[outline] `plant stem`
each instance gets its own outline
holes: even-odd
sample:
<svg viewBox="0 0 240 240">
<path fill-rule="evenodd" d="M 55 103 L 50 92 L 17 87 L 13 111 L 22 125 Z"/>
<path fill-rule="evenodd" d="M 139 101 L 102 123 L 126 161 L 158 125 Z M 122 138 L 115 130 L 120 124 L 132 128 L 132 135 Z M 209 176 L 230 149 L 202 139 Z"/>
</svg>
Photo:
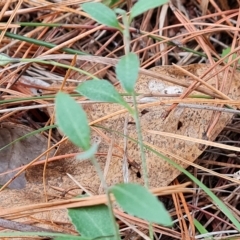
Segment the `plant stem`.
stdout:
<svg viewBox="0 0 240 240">
<path fill-rule="evenodd" d="M 132 95 L 133 99 L 135 114 L 136 128 L 138 136 L 138 140 L 140 147 L 141 156 L 141 160 L 143 172 L 144 184 L 147 189 L 148 189 L 149 185 L 148 182 L 147 165 L 145 153 L 143 143 L 142 137 L 141 126 L 139 118 L 138 110 L 137 105 L 136 95 L 134 91 Z M 151 223 L 149 223 L 149 236 L 151 240 L 153 240 L 153 228 Z"/>
<path fill-rule="evenodd" d="M 120 240 L 119 231 L 115 218 L 115 216 L 113 210 L 113 206 L 111 200 L 111 195 L 110 197 L 111 192 L 109 191 L 107 191 L 107 195 L 109 212 L 112 220 L 113 226 L 114 224 L 115 234 L 115 238 L 116 240 Z"/>
<path fill-rule="evenodd" d="M 138 111 L 137 104 L 136 96 L 135 92 L 133 92 L 132 97 L 133 97 L 134 109 L 135 111 L 134 115 L 136 123 L 136 128 L 138 136 L 139 146 L 140 144 L 141 159 L 143 172 L 144 184 L 147 189 L 148 187 L 148 182 L 147 169 L 147 165 L 146 161 L 145 152 L 144 150 L 142 136 L 140 123 Z"/>
<path fill-rule="evenodd" d="M 113 207 L 111 199 L 110 192 L 109 193 L 108 188 L 104 178 L 104 176 L 101 169 L 99 164 L 95 157 L 93 157 L 92 156 L 91 161 L 95 168 L 103 186 L 106 194 L 107 195 L 108 205 L 109 213 L 112 220 L 113 226 L 114 224 L 115 234 L 115 239 L 120 239 L 118 228 L 116 223 L 114 214 L 113 209 Z"/>
</svg>

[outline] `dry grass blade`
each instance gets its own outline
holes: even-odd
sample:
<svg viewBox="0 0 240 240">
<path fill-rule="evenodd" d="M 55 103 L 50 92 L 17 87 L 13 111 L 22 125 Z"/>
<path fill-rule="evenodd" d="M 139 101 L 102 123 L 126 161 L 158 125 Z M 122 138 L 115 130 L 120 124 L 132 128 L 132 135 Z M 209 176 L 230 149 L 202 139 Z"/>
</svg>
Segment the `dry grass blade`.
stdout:
<svg viewBox="0 0 240 240">
<path fill-rule="evenodd" d="M 204 144 L 208 146 L 211 146 L 223 149 L 225 149 L 233 151 L 240 152 L 240 148 L 238 147 L 231 146 L 214 142 L 205 140 L 199 139 L 194 138 L 180 135 L 164 132 L 148 130 L 144 130 L 147 132 L 160 135 L 163 136 L 168 136 L 173 138 L 177 138 L 180 139 L 197 143 Z"/>
<path fill-rule="evenodd" d="M 102 204 L 106 204 L 107 200 L 106 195 L 97 195 L 99 196 L 94 196 L 88 197 L 81 199 L 75 199 L 65 200 L 53 202 L 37 204 L 20 207 L 7 209 L 2 209 L 0 215 L 0 217 L 7 217 L 7 218 L 15 216 L 16 217 L 21 215 L 24 214 L 34 213 L 46 211 L 60 209 L 72 208 L 88 206 L 92 206 Z M 193 191 L 192 190 L 187 188 L 188 184 L 190 183 L 185 183 L 180 185 L 174 186 L 169 186 L 161 188 L 153 189 L 151 191 L 154 195 L 161 196 L 168 195 L 172 193 L 185 192 L 189 193 Z"/>
</svg>

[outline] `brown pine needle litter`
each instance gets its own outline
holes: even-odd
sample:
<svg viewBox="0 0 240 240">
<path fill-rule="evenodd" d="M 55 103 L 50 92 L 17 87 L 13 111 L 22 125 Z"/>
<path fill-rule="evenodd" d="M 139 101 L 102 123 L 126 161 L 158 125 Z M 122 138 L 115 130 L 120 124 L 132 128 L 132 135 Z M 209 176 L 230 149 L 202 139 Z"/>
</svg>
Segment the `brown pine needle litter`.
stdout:
<svg viewBox="0 0 240 240">
<path fill-rule="evenodd" d="M 91 101 L 74 91 L 79 84 L 93 78 L 105 79 L 112 83 L 131 105 L 133 101 L 118 84 L 115 69 L 120 57 L 124 55 L 124 45 L 122 34 L 116 29 L 98 23 L 82 10 L 81 4 L 92 1 L 76 0 L 0 0 L 0 52 L 16 60 L 0 67 L 0 125 L 0 159 L 5 165 L 0 165 L 0 234 L 9 231 L 43 231 L 78 234 L 67 215 L 66 209 L 107 204 L 107 199 L 95 170 L 89 161 L 78 162 L 75 157 L 82 151 L 71 144 L 60 130 L 48 126 L 56 124 L 54 105 L 55 94 L 61 91 L 71 94 L 87 113 L 92 132 L 92 141 L 101 142 L 96 157 L 102 168 L 106 182 L 110 186 L 129 178 L 143 185 L 143 180 L 139 150 L 124 134 L 135 139 L 136 133 L 131 132 L 135 124 L 133 117 L 127 115 L 127 110 L 113 104 Z M 136 86 L 138 107 L 140 114 L 144 144 L 176 162 L 211 190 L 230 210 L 236 219 L 240 222 L 239 185 L 240 181 L 239 164 L 240 113 L 239 54 L 240 47 L 239 43 L 240 7 L 238 1 L 212 0 L 198 0 L 186 1 L 174 0 L 165 5 L 146 12 L 134 18 L 130 28 L 130 50 L 138 55 L 140 62 L 139 78 Z M 159 165 L 163 158 L 154 156 L 149 149 L 145 149 L 149 168 L 150 191 L 163 203 L 173 220 L 173 226 L 169 228 L 152 223 L 152 239 L 240 239 L 239 229 L 221 211 L 216 204 L 201 187 L 180 171 L 166 163 Z M 115 204 L 115 198 L 111 196 L 117 221 L 122 239 L 150 239 L 148 222 L 125 212 Z M 137 0 L 119 0 L 114 2 L 114 7 L 121 8 L 129 12 Z M 24 141 L 12 142 L 17 138 L 37 130 L 33 139 L 23 145 Z M 23 187 L 16 190 L 7 187 L 19 180 L 22 175 Z M 87 197 L 75 198 L 86 193 Z M 15 221 L 20 224 L 13 228 Z M 33 63 L 25 59 L 34 59 Z M 31 155 L 35 150 L 38 155 Z M 196 132 L 201 135 L 191 134 Z"/>
</svg>

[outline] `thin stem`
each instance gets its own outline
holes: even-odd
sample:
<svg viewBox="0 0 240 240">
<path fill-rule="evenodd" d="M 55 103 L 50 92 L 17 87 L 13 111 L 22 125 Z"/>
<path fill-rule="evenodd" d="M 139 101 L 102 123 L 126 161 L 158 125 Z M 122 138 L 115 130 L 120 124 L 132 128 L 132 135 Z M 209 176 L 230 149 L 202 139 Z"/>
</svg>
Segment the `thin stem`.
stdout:
<svg viewBox="0 0 240 240">
<path fill-rule="evenodd" d="M 137 105 L 136 94 L 134 91 L 133 94 L 132 94 L 134 106 L 135 114 L 136 128 L 138 136 L 138 140 L 140 147 L 141 156 L 141 160 L 143 172 L 144 184 L 147 189 L 148 189 L 149 185 L 148 182 L 147 165 L 145 153 L 143 144 L 141 128 L 138 111 Z M 149 223 L 149 236 L 151 240 L 153 240 L 153 230 L 152 223 Z"/>
<path fill-rule="evenodd" d="M 149 236 L 151 240 L 154 240 L 153 231 L 153 227 L 152 223 L 149 223 Z"/>
<path fill-rule="evenodd" d="M 122 15 L 123 24 L 124 26 L 123 35 L 124 45 L 125 55 L 127 55 L 129 53 L 130 49 L 130 40 L 129 25 L 128 18 L 126 14 L 126 13 L 125 11 Z"/>
<path fill-rule="evenodd" d="M 116 223 L 114 214 L 113 209 L 113 207 L 111 199 L 110 192 L 109 193 L 108 188 L 104 178 L 104 176 L 101 169 L 99 164 L 95 157 L 93 156 L 91 159 L 91 161 L 94 166 L 101 181 L 102 185 L 104 188 L 105 192 L 107 196 L 108 204 L 109 213 L 113 224 L 114 225 L 115 233 L 115 239 L 120 239 L 119 234 L 118 228 Z"/>
<path fill-rule="evenodd" d="M 144 149 L 143 144 L 141 128 L 140 123 L 138 111 L 137 104 L 136 95 L 134 91 L 132 95 L 133 97 L 134 108 L 135 112 L 134 115 L 136 123 L 136 128 L 138 136 L 139 146 L 140 144 L 141 159 L 143 172 L 144 184 L 146 188 L 148 188 L 148 184 L 147 167 L 146 158 Z"/>
<path fill-rule="evenodd" d="M 113 206 L 111 200 L 111 195 L 110 197 L 111 192 L 109 191 L 107 191 L 107 197 L 109 208 L 108 206 L 109 212 L 112 220 L 113 226 L 114 224 L 115 234 L 115 238 L 116 240 L 120 240 L 119 231 L 115 218 L 114 212 L 113 210 Z"/>
</svg>

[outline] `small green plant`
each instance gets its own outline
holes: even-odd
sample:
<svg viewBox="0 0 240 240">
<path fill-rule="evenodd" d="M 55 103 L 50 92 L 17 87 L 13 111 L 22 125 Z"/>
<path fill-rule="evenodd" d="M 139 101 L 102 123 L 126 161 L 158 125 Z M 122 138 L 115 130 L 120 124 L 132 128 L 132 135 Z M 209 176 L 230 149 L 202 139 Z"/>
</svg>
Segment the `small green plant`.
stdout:
<svg viewBox="0 0 240 240">
<path fill-rule="evenodd" d="M 86 3 L 81 5 L 82 9 L 90 15 L 94 19 L 100 23 L 117 29 L 122 32 L 125 46 L 125 55 L 119 59 L 116 69 L 116 74 L 119 81 L 125 91 L 133 97 L 134 109 L 130 106 L 109 82 L 103 79 L 91 79 L 79 85 L 76 90 L 82 95 L 92 100 L 119 104 L 125 107 L 128 111 L 136 120 L 136 129 L 141 152 L 143 175 L 144 175 L 145 187 L 132 183 L 122 183 L 109 187 L 105 184 L 102 172 L 98 163 L 94 156 L 97 150 L 97 145 L 90 145 L 90 130 L 86 115 L 81 106 L 77 103 L 67 94 L 59 92 L 56 97 L 56 119 L 59 127 L 73 143 L 86 152 L 79 156 L 80 159 L 90 159 L 95 167 L 107 194 L 108 198 L 108 206 L 103 205 L 78 209 L 69 209 L 69 215 L 73 224 L 83 237 L 107 239 L 120 239 L 118 228 L 115 221 L 110 195 L 113 194 L 119 206 L 128 213 L 146 220 L 152 222 L 171 227 L 172 223 L 171 217 L 162 204 L 148 189 L 148 185 L 147 168 L 141 131 L 136 102 L 135 84 L 137 80 L 140 65 L 138 56 L 134 53 L 130 51 L 130 41 L 129 26 L 133 18 L 145 11 L 163 4 L 167 1 L 162 1 L 150 0 L 151 1 L 139 0 L 133 7 L 128 17 L 123 9 L 117 9 L 114 11 L 102 3 Z M 123 26 L 119 23 L 116 13 L 120 13 L 123 20 Z"/>
<path fill-rule="evenodd" d="M 77 239 L 81 240 L 98 239 L 119 239 L 119 234 L 118 227 L 115 221 L 110 195 L 113 194 L 117 202 L 122 209 L 130 214 L 144 219 L 152 223 L 153 222 L 167 226 L 171 226 L 172 222 L 170 216 L 161 203 L 148 190 L 148 182 L 145 157 L 143 149 L 144 148 L 152 152 L 182 172 L 198 185 L 212 200 L 215 205 L 229 218 L 237 229 L 240 230 L 240 226 L 239 222 L 225 204 L 209 189 L 205 185 L 186 170 L 173 161 L 162 154 L 143 144 L 141 138 L 141 128 L 139 122 L 134 88 L 138 76 L 139 60 L 136 54 L 130 52 L 130 41 L 129 26 L 133 18 L 144 12 L 167 2 L 160 0 L 139 0 L 133 7 L 129 15 L 122 9 L 117 9 L 113 10 L 100 3 L 86 3 L 82 5 L 83 10 L 89 14 L 94 19 L 100 23 L 114 28 L 123 33 L 125 51 L 125 55 L 119 59 L 116 69 L 116 74 L 122 86 L 128 94 L 132 96 L 134 102 L 133 107 L 126 103 L 122 97 L 108 81 L 98 79 L 90 74 L 72 66 L 65 65 L 57 62 L 38 59 L 22 59 L 12 58 L 4 54 L 0 54 L 0 66 L 15 62 L 25 63 L 34 62 L 59 66 L 77 71 L 94 78 L 78 86 L 77 91 L 89 99 L 122 104 L 135 119 L 138 135 L 138 141 L 129 137 L 128 139 L 139 144 L 141 150 L 142 166 L 145 183 L 145 187 L 133 183 L 123 184 L 118 184 L 110 187 L 106 186 L 101 170 L 95 158 L 98 146 L 96 144 L 90 145 L 90 130 L 85 112 L 69 95 L 61 92 L 57 94 L 56 101 L 56 110 L 58 127 L 68 136 L 70 140 L 84 151 L 84 152 L 77 157 L 81 160 L 90 159 L 94 165 L 102 182 L 108 197 L 108 205 L 101 205 L 92 207 L 69 209 L 68 213 L 72 222 L 82 237 L 58 233 L 29 233 L 21 233 L 17 232 L 13 233 L 0 233 L 0 237 L 49 236 L 59 240 L 67 240 Z M 31 42 L 48 47 L 54 47 L 55 45 L 41 41 L 20 36 L 19 39 Z M 53 125 L 48 127 L 40 129 L 24 136 L 5 146 L 0 149 L 0 151 L 17 141 L 29 136 L 48 129 L 57 127 Z M 194 221 L 195 226 L 203 235 L 207 231 L 196 221 Z M 76 50 L 64 48 L 63 51 L 74 54 L 85 54 Z M 107 0 L 103 2 L 109 6 L 113 6 L 118 0 Z M 116 14 L 121 14 L 123 25 L 118 22 Z M 227 59 L 230 51 L 228 48 L 222 55 Z M 13 33 L 6 33 L 6 36 L 13 37 Z M 5 100 L 1 103 L 13 101 L 14 100 Z M 23 99 L 15 99 L 14 101 L 21 100 Z M 233 55 L 233 59 L 237 56 Z"/>
<path fill-rule="evenodd" d="M 136 101 L 135 84 L 138 78 L 139 64 L 138 56 L 134 53 L 130 52 L 130 41 L 129 26 L 133 18 L 152 8 L 159 6 L 168 1 L 147 0 L 139 0 L 133 7 L 129 15 L 122 9 L 115 9 L 115 11 L 100 3 L 88 3 L 82 4 L 83 10 L 89 14 L 94 19 L 100 23 L 117 29 L 122 32 L 123 36 L 125 51 L 125 55 L 119 59 L 116 69 L 116 75 L 123 88 L 133 99 L 133 108 L 127 104 L 122 97 L 107 80 L 93 79 L 83 83 L 77 87 L 77 91 L 82 95 L 92 100 L 114 103 L 120 104 L 126 108 L 131 115 L 135 118 L 136 124 L 136 130 L 138 133 L 138 141 L 141 151 L 142 165 L 145 187 L 132 183 L 118 184 L 108 188 L 104 182 L 101 170 L 94 156 L 97 150 L 97 146 L 90 146 L 89 139 L 85 133 L 77 136 L 81 138 L 85 136 L 87 149 L 79 144 L 82 140 L 75 144 L 85 150 L 85 153 L 80 156 L 81 159 L 91 159 L 105 188 L 108 198 L 108 206 L 101 206 L 92 208 L 74 209 L 69 210 L 69 215 L 77 230 L 81 233 L 83 237 L 95 238 L 97 232 L 98 238 L 105 239 L 119 239 L 118 227 L 115 222 L 109 194 L 113 194 L 117 202 L 125 212 L 144 219 L 151 223 L 153 222 L 167 226 L 172 226 L 171 218 L 160 201 L 148 191 L 148 186 L 147 167 L 145 157 L 140 124 L 138 114 Z M 69 122 L 63 125 L 58 121 L 59 128 L 74 142 L 80 128 L 76 129 L 65 129 L 62 127 L 78 126 L 82 124 L 82 119 L 77 119 L 75 113 L 79 108 L 81 113 L 83 111 L 80 106 L 71 99 L 71 106 L 75 105 L 74 110 L 66 114 L 67 110 L 58 102 L 63 101 L 68 107 L 67 101 L 70 105 L 70 96 L 59 92 L 56 98 L 56 108 L 57 120 L 63 116 L 63 121 Z M 163 155 L 156 152 L 156 154 L 183 172 L 203 189 L 213 200 L 232 221 L 239 227 L 237 221 L 222 202 L 204 185 L 184 169 L 179 166 Z M 122 16 L 123 26 L 118 22 L 116 12 Z M 107 229 L 102 227 L 106 221 L 110 223 Z M 85 128 L 89 134 L 88 126 L 86 126 L 86 120 L 84 120 Z M 72 125 L 66 117 L 76 122 Z M 84 230 L 80 220 L 80 218 L 84 221 Z M 150 226 L 150 237 L 153 238 Z M 148 150 L 155 152 L 152 148 Z M 70 136 L 67 132 L 71 132 Z M 81 213 L 83 210 L 85 214 Z"/>
</svg>

